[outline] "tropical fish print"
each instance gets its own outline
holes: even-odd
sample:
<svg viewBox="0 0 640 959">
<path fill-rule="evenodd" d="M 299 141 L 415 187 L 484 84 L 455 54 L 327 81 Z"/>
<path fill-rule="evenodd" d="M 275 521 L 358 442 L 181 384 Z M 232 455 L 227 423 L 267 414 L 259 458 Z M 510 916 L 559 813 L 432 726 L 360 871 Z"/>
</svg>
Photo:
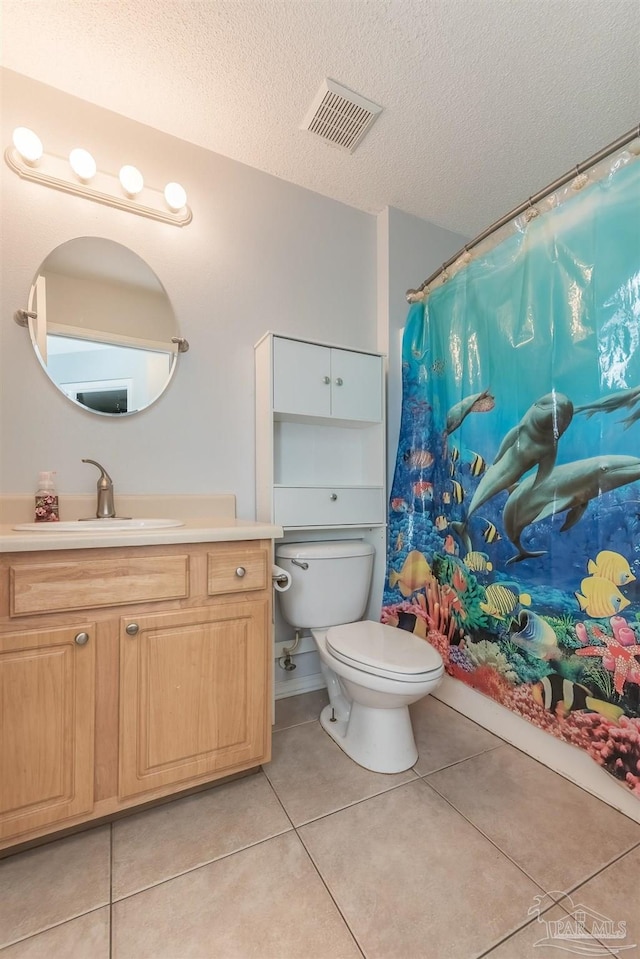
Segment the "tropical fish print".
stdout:
<svg viewBox="0 0 640 959">
<path fill-rule="evenodd" d="M 458 555 L 459 549 L 458 545 L 451 534 L 448 534 L 444 542 L 443 548 L 446 553 L 450 555 Z"/>
<path fill-rule="evenodd" d="M 470 474 L 475 477 L 482 475 L 485 471 L 487 467 L 485 459 L 478 453 L 473 453 L 470 468 Z"/>
<path fill-rule="evenodd" d="M 560 659 L 562 655 L 558 645 L 556 633 L 548 622 L 531 610 L 520 609 L 516 623 L 512 623 L 510 639 L 514 644 L 540 660 L 547 661 L 554 659 Z M 521 594 L 527 599 L 529 594 Z"/>
<path fill-rule="evenodd" d="M 464 499 L 464 490 L 460 482 L 453 480 L 452 483 L 452 493 L 453 501 L 457 504 L 461 504 Z"/>
<path fill-rule="evenodd" d="M 443 504 L 448 505 L 451 503 L 451 493 L 447 491 L 445 491 L 442 495 L 442 500 Z"/>
<path fill-rule="evenodd" d="M 470 570 L 477 572 L 485 572 L 493 570 L 493 564 L 489 561 L 489 557 L 486 553 L 475 551 L 469 551 L 463 559 L 464 565 Z"/>
<path fill-rule="evenodd" d="M 589 574 L 609 580 L 617 586 L 623 586 L 637 579 L 632 572 L 628 561 L 620 554 L 613 551 L 605 550 L 598 553 L 595 560 L 589 560 L 587 567 Z"/>
<path fill-rule="evenodd" d="M 404 535 L 401 530 L 397 535 L 395 545 L 395 552 L 401 552 L 404 541 Z"/>
<path fill-rule="evenodd" d="M 457 463 L 460 458 L 460 451 L 458 447 L 452 445 L 450 455 L 452 463 Z"/>
<path fill-rule="evenodd" d="M 585 686 L 571 682 L 555 672 L 543 678 L 532 686 L 531 693 L 534 702 L 551 712 L 555 713 L 559 718 L 564 719 L 573 711 L 588 710 L 596 712 L 616 722 L 625 713 L 623 709 L 608 702 L 594 698 L 591 691 Z"/>
<path fill-rule="evenodd" d="M 452 580 L 453 587 L 456 591 L 461 593 L 465 591 L 467 587 L 467 581 L 462 571 L 459 567 L 456 567 Z"/>
<path fill-rule="evenodd" d="M 434 456 L 430 451 L 423 449 L 417 450 L 409 450 L 405 453 L 403 458 L 405 463 L 409 469 L 428 469 L 434 464 Z"/>
<path fill-rule="evenodd" d="M 416 498 L 428 499 L 429 500 L 433 499 L 433 483 L 428 481 L 421 480 L 412 485 L 412 489 L 413 493 Z"/>
<path fill-rule="evenodd" d="M 488 520 L 487 525 L 483 531 L 482 536 L 487 544 L 491 544 L 500 541 L 502 538 L 496 526 Z"/>
<path fill-rule="evenodd" d="M 524 605 L 531 605 L 531 596 L 527 593 L 518 594 L 502 584 L 493 584 L 485 588 L 486 598 L 486 602 L 480 603 L 480 607 L 486 614 L 498 619 L 503 619 L 511 614 L 519 604 Z"/>
<path fill-rule="evenodd" d="M 629 600 L 625 598 L 616 585 L 609 580 L 598 576 L 591 576 L 582 580 L 581 591 L 575 593 L 580 609 L 593 618 L 600 618 L 614 615 L 618 613 L 629 605 Z"/>
<path fill-rule="evenodd" d="M 401 513 L 405 513 L 410 512 L 411 508 L 407 501 L 400 497 L 396 497 L 391 500 L 391 510 L 395 512 Z"/>
<path fill-rule="evenodd" d="M 399 572 L 392 570 L 389 575 L 389 584 L 392 589 L 397 586 L 404 597 L 408 597 L 417 590 L 423 588 L 433 577 L 432 570 L 423 553 L 413 549 L 407 556 L 402 568 Z"/>
<path fill-rule="evenodd" d="M 445 530 L 448 526 L 449 522 L 447 518 L 444 514 L 439 514 L 435 519 L 434 524 L 437 530 L 441 532 Z"/>
</svg>

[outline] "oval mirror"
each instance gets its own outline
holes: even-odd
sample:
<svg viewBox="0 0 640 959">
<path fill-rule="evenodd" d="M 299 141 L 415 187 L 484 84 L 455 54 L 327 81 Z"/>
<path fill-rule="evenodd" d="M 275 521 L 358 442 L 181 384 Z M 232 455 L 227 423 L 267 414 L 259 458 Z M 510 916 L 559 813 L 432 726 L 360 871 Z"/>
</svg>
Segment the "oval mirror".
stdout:
<svg viewBox="0 0 640 959">
<path fill-rule="evenodd" d="M 186 341 L 180 339 L 178 327 L 168 296 L 156 275 L 140 257 L 121 244 L 103 238 L 79 237 L 62 244 L 49 254 L 39 269 L 30 291 L 28 311 L 28 325 L 35 352 L 49 377 L 72 402 L 101 415 L 122 416 L 143 410 L 153 403 L 165 390 L 174 372 L 178 353 L 187 349 Z"/>
</svg>

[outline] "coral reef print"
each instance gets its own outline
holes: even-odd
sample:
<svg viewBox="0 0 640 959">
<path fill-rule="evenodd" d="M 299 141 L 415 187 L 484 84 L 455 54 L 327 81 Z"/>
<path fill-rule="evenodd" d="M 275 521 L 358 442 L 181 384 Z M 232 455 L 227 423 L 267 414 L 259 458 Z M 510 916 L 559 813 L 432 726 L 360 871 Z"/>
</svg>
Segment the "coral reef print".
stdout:
<svg viewBox="0 0 640 959">
<path fill-rule="evenodd" d="M 381 619 L 429 641 L 441 654 L 448 674 L 491 698 L 553 736 L 582 749 L 640 799 L 640 258 L 631 237 L 640 219 L 640 161 L 629 161 L 558 207 L 533 220 L 486 255 L 471 262 L 411 308 L 403 340 L 403 404 L 396 469 L 390 498 L 387 571 Z"/>
</svg>

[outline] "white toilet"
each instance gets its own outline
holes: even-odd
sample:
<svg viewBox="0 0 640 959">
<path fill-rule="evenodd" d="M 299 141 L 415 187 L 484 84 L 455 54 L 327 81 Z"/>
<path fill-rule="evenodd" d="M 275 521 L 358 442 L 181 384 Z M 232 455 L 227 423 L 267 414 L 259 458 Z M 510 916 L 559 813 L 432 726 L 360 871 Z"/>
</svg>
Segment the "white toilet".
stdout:
<svg viewBox="0 0 640 959">
<path fill-rule="evenodd" d="M 394 773 L 409 769 L 418 757 L 408 709 L 409 705 L 427 695 L 438 686 L 444 672 L 442 657 L 427 641 L 405 630 L 371 621 L 359 621 L 366 607 L 372 573 L 374 550 L 370 544 L 357 540 L 282 544 L 276 547 L 276 562 L 292 575 L 291 589 L 279 594 L 281 612 L 287 622 L 298 629 L 310 629 L 317 646 L 330 701 L 320 715 L 321 726 L 358 765 L 377 772 Z"/>
</svg>

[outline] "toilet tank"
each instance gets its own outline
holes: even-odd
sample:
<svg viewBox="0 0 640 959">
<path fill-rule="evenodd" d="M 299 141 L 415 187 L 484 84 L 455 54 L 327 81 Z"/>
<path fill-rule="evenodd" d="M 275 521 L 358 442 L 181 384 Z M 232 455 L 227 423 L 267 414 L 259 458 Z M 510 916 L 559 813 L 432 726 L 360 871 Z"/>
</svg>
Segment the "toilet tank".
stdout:
<svg viewBox="0 0 640 959">
<path fill-rule="evenodd" d="M 365 610 L 369 594 L 375 549 L 372 545 L 358 540 L 278 544 L 275 551 L 276 563 L 291 574 L 292 582 L 290 589 L 278 594 L 281 612 L 288 623 L 297 628 L 327 627 L 360 620 Z M 307 564 L 306 569 L 296 564 Z"/>
</svg>

